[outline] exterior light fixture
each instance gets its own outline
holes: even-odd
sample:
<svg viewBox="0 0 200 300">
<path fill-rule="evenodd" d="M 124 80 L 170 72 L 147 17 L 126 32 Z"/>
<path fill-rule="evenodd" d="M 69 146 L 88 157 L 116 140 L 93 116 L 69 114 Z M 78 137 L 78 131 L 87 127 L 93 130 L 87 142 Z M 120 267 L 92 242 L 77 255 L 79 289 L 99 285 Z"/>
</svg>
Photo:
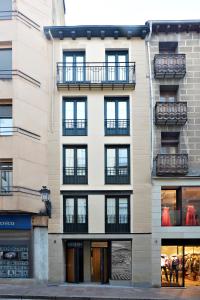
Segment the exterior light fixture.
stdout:
<svg viewBox="0 0 200 300">
<path fill-rule="evenodd" d="M 50 198 L 50 191 L 46 186 L 42 186 L 42 189 L 40 191 L 42 202 L 44 202 L 45 208 L 45 215 L 49 216 L 50 219 L 51 217 L 51 207 L 52 209 Z"/>
</svg>

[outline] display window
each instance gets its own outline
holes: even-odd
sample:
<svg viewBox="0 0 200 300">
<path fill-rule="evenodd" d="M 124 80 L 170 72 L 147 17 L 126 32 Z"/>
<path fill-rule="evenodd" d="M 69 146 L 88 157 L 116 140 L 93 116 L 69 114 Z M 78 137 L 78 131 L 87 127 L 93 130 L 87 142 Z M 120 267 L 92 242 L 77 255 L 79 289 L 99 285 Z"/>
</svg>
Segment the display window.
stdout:
<svg viewBox="0 0 200 300">
<path fill-rule="evenodd" d="M 200 246 L 184 246 L 171 245 L 167 246 L 161 246 L 161 286 L 166 287 L 200 286 Z"/>
</svg>

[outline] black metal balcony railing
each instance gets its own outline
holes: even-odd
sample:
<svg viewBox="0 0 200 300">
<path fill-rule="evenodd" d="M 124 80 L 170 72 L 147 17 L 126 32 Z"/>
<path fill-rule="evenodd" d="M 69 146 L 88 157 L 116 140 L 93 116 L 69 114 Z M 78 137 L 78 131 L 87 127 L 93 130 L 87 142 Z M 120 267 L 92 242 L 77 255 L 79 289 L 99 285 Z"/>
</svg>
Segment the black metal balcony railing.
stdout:
<svg viewBox="0 0 200 300">
<path fill-rule="evenodd" d="M 130 121 L 129 119 L 106 119 L 105 122 L 105 134 L 108 135 L 129 135 Z"/>
<path fill-rule="evenodd" d="M 175 78 L 176 79 L 180 79 L 184 77 L 186 73 L 186 59 L 185 54 L 156 54 L 154 58 L 154 74 L 156 79 L 171 79 Z"/>
<path fill-rule="evenodd" d="M 88 231 L 88 216 L 86 215 L 67 215 L 65 216 L 64 225 L 64 232 L 71 233 L 87 233 Z"/>
<path fill-rule="evenodd" d="M 65 167 L 63 170 L 63 184 L 87 184 L 88 182 L 88 171 L 86 167 L 79 167 L 75 168 L 71 167 Z"/>
<path fill-rule="evenodd" d="M 105 170 L 105 183 L 108 184 L 130 184 L 130 170 L 128 166 L 123 166 L 125 167 L 106 167 Z"/>
<path fill-rule="evenodd" d="M 105 232 L 108 233 L 130 233 L 130 216 L 128 215 L 119 215 L 118 220 L 117 219 L 116 215 L 106 215 L 105 226 Z"/>
<path fill-rule="evenodd" d="M 184 125 L 187 121 L 187 102 L 157 102 L 155 108 L 155 121 L 156 125 Z"/>
<path fill-rule="evenodd" d="M 105 87 L 111 87 L 113 88 L 118 87 L 124 89 L 128 87 L 133 89 L 135 85 L 135 62 L 117 64 L 102 62 L 103 63 L 95 62 L 91 62 L 93 63 L 88 62 L 82 65 L 71 65 L 64 63 L 59 62 L 57 65 L 57 86 L 61 88 L 65 87 L 69 88 L 72 87 L 83 87 L 87 88 L 98 87 L 102 88 Z"/>
<path fill-rule="evenodd" d="M 87 135 L 87 120 L 85 119 L 65 119 L 67 120 L 63 120 L 63 135 L 66 136 L 82 136 Z"/>
<path fill-rule="evenodd" d="M 186 175 L 188 172 L 188 154 L 158 154 L 156 158 L 156 172 L 157 176 L 177 176 Z"/>
</svg>

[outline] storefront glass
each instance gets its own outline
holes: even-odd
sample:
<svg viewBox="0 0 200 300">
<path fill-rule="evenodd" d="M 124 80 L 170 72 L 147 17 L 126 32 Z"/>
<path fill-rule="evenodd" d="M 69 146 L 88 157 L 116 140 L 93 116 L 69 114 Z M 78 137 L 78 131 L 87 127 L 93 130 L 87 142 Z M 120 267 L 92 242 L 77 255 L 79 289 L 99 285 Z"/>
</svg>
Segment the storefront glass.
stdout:
<svg viewBox="0 0 200 300">
<path fill-rule="evenodd" d="M 182 221 L 184 226 L 199 226 L 200 224 L 200 187 L 183 187 L 182 190 Z"/>
<path fill-rule="evenodd" d="M 164 287 L 172 287 L 193 286 L 200 286 L 200 246 L 176 246 L 178 245 L 172 246 L 161 246 L 161 285 Z"/>
</svg>

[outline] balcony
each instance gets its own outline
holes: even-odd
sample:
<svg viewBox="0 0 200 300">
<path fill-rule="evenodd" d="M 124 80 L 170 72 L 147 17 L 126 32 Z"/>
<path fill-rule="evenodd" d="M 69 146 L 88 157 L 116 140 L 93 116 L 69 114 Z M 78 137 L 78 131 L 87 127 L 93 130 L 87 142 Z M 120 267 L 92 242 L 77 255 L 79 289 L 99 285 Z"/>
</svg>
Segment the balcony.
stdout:
<svg viewBox="0 0 200 300">
<path fill-rule="evenodd" d="M 86 215 L 76 215 L 78 216 L 72 215 L 67 215 L 66 217 L 65 215 L 64 226 L 64 232 L 67 233 L 88 233 L 88 216 Z"/>
<path fill-rule="evenodd" d="M 105 232 L 108 233 L 130 233 L 130 216 L 128 215 L 123 215 L 119 216 L 119 219 L 117 223 L 116 220 L 116 215 L 106 215 L 105 226 Z"/>
<path fill-rule="evenodd" d="M 187 102 L 157 102 L 155 108 L 155 124 L 158 125 L 184 125 L 187 121 Z"/>
<path fill-rule="evenodd" d="M 107 167 L 105 170 L 105 183 L 108 184 L 130 184 L 130 171 L 129 167 Z"/>
<path fill-rule="evenodd" d="M 129 135 L 130 121 L 129 119 L 106 119 L 105 122 L 105 135 Z"/>
<path fill-rule="evenodd" d="M 188 172 L 188 154 L 158 154 L 156 158 L 156 175 L 159 176 L 183 176 L 187 174 Z"/>
<path fill-rule="evenodd" d="M 156 79 L 183 79 L 186 73 L 186 59 L 185 54 L 156 54 L 154 58 L 154 74 Z"/>
<path fill-rule="evenodd" d="M 75 168 L 71 167 L 67 167 L 63 169 L 63 184 L 87 184 L 88 182 L 88 175 L 87 168 L 83 167 L 79 167 Z"/>
<path fill-rule="evenodd" d="M 66 136 L 86 136 L 87 134 L 87 120 L 85 119 L 66 119 L 68 120 L 63 120 L 63 135 Z"/>
<path fill-rule="evenodd" d="M 71 66 L 66 63 L 57 63 L 57 85 L 58 89 L 82 89 L 80 88 L 91 89 L 95 88 L 102 89 L 108 88 L 111 89 L 135 89 L 135 63 L 126 63 L 114 64 L 104 62 L 102 63 L 94 63 L 86 63 L 83 65 L 71 65 Z"/>
</svg>

